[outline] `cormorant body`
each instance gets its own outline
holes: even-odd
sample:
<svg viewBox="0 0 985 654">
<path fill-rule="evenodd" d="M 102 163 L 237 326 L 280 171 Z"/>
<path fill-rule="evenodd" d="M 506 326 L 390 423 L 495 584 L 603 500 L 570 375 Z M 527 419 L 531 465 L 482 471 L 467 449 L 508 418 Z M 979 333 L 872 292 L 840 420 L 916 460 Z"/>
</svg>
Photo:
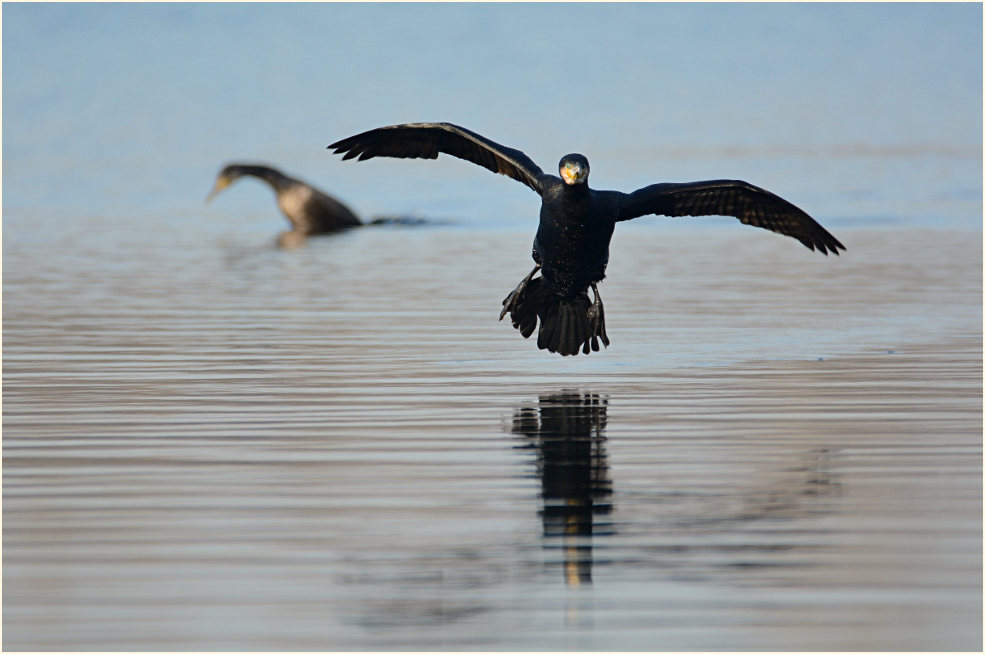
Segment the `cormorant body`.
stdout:
<svg viewBox="0 0 985 654">
<path fill-rule="evenodd" d="M 328 146 L 345 159 L 369 159 L 377 156 L 435 159 L 441 152 L 472 162 L 525 184 L 541 196 L 540 221 L 531 252 L 536 266 L 504 300 L 500 320 L 509 312 L 514 327 L 525 337 L 532 335 L 539 319 L 538 347 L 567 356 L 599 350 L 599 341 L 608 346 L 603 307 L 596 284 L 603 279 L 609 256 L 609 245 L 616 223 L 649 214 L 676 216 L 724 215 L 737 217 L 742 222 L 796 238 L 811 250 L 837 254 L 844 246 L 805 212 L 770 192 L 741 180 L 718 180 L 684 183 L 658 183 L 630 193 L 592 190 L 588 185 L 589 164 L 582 154 L 568 154 L 559 161 L 559 176 L 547 174 L 521 151 L 506 147 L 451 123 L 414 123 L 377 128 L 342 140 Z M 594 297 L 590 302 L 587 290 L 591 289 Z"/>
<path fill-rule="evenodd" d="M 284 245 L 300 240 L 309 235 L 334 232 L 363 224 L 361 220 L 344 204 L 307 183 L 289 176 L 270 166 L 255 164 L 229 164 L 221 170 L 208 197 L 207 202 L 242 176 L 252 176 L 265 182 L 275 191 L 278 207 L 290 222 L 293 229 L 280 235 L 279 240 Z"/>
</svg>

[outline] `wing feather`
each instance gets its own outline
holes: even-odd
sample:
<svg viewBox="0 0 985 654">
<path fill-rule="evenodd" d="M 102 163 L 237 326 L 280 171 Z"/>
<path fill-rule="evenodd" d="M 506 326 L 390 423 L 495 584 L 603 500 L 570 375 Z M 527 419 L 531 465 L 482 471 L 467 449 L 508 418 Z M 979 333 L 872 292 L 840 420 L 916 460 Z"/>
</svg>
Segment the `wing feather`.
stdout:
<svg viewBox="0 0 985 654">
<path fill-rule="evenodd" d="M 477 164 L 493 172 L 505 175 L 526 185 L 537 192 L 541 192 L 540 178 L 544 173 L 528 156 L 521 151 L 503 146 L 462 127 L 448 123 L 413 123 L 378 128 L 338 141 L 328 146 L 336 154 L 343 154 L 343 160 L 357 158 L 361 161 L 379 156 L 399 158 L 415 158 L 436 159 L 440 153 L 451 155 Z"/>
<path fill-rule="evenodd" d="M 795 238 L 812 250 L 816 249 L 825 254 L 832 253 L 837 254 L 846 247 L 805 212 L 789 202 L 770 192 L 741 180 L 712 180 L 692 183 L 660 183 L 645 187 L 623 196 L 618 220 L 626 220 L 649 214 L 673 216 L 695 216 L 718 215 L 736 217 L 743 223 Z"/>
</svg>

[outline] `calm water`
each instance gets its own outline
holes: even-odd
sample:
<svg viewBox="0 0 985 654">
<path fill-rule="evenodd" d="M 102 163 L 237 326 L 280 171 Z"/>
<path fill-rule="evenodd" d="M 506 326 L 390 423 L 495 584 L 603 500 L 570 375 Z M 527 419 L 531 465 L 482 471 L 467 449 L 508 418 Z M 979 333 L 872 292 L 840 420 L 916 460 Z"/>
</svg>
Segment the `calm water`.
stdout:
<svg viewBox="0 0 985 654">
<path fill-rule="evenodd" d="M 523 5 L 4 5 L 3 86 L 3 647 L 7 650 L 331 649 L 976 650 L 982 649 L 982 10 L 980 5 Z M 537 199 L 521 185 L 458 161 L 340 163 L 323 146 L 345 135 L 389 122 L 450 119 L 526 151 L 545 168 L 572 149 L 589 155 L 597 186 L 630 189 L 656 181 L 741 176 L 803 205 L 849 247 L 839 259 L 812 254 L 795 242 L 724 219 L 634 221 L 617 228 L 604 293 L 612 347 L 602 353 L 567 359 L 545 354 L 497 319 L 501 300 L 528 271 Z M 362 228 L 283 251 L 272 246 L 283 224 L 267 188 L 244 180 L 207 207 L 202 202 L 221 163 L 238 158 L 267 161 L 319 184 L 364 214 L 399 213 L 425 217 L 430 226 Z"/>
</svg>

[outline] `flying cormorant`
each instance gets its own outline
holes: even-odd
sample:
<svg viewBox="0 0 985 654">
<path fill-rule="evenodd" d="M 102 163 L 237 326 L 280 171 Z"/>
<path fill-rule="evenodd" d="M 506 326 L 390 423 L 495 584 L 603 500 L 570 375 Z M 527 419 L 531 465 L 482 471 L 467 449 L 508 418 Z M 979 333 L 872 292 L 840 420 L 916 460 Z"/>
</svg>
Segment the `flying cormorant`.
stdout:
<svg viewBox="0 0 985 654">
<path fill-rule="evenodd" d="M 286 175 L 274 168 L 265 165 L 233 163 L 226 166 L 221 170 L 206 201 L 210 200 L 242 176 L 251 176 L 261 179 L 271 186 L 276 195 L 278 207 L 291 223 L 292 229 L 279 235 L 278 241 L 283 245 L 293 245 L 303 240 L 308 235 L 334 232 L 347 228 L 362 225 L 362 221 L 345 205 L 323 192 L 304 182 Z"/>
<path fill-rule="evenodd" d="M 568 154 L 559 161 L 560 178 L 543 172 L 524 152 L 501 145 L 464 128 L 448 123 L 414 123 L 377 128 L 339 141 L 327 147 L 349 159 L 367 160 L 377 156 L 436 159 L 440 152 L 455 156 L 520 181 L 541 196 L 540 222 L 531 250 L 536 266 L 504 300 L 500 320 L 509 312 L 514 327 L 525 337 L 530 337 L 540 319 L 537 347 L 566 356 L 599 351 L 599 340 L 608 347 L 603 306 L 596 284 L 603 279 L 609 256 L 609 245 L 616 222 L 651 214 L 673 216 L 733 215 L 742 222 L 796 238 L 811 250 L 837 254 L 844 246 L 804 211 L 770 192 L 740 180 L 717 180 L 683 183 L 657 183 L 629 193 L 593 190 L 588 187 L 589 163 L 582 154 Z M 593 300 L 589 301 L 588 288 L 592 288 Z"/>
</svg>

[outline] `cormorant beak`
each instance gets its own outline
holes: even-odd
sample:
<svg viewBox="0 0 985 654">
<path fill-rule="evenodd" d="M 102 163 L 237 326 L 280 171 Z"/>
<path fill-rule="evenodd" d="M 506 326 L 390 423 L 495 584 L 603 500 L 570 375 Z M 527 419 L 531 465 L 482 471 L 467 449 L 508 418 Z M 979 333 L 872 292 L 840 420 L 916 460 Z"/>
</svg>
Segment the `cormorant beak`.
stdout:
<svg viewBox="0 0 985 654">
<path fill-rule="evenodd" d="M 208 195 L 205 202 L 208 203 L 220 192 L 230 185 L 231 180 L 225 177 L 221 177 L 217 179 L 213 188 Z"/>
<path fill-rule="evenodd" d="M 576 163 L 570 163 L 560 168 L 560 175 L 566 184 L 571 185 L 583 183 L 587 177 L 587 171 L 578 164 Z"/>
</svg>

